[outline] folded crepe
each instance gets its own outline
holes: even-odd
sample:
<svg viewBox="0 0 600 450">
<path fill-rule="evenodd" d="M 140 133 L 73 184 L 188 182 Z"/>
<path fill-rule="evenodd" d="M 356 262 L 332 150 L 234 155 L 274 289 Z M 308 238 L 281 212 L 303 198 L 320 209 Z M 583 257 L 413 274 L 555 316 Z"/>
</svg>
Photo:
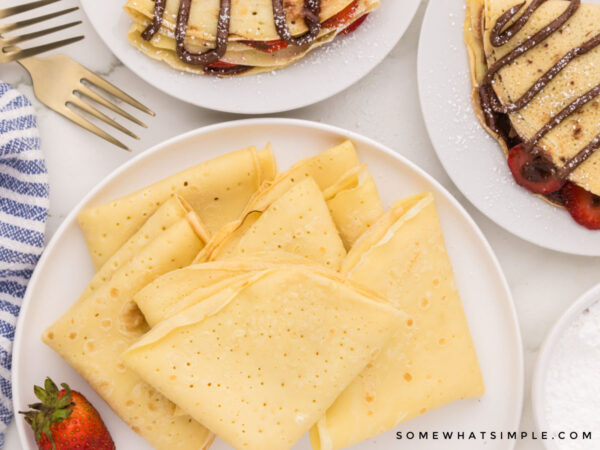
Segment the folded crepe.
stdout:
<svg viewBox="0 0 600 450">
<path fill-rule="evenodd" d="M 206 247 L 196 260 L 212 261 L 254 254 L 261 252 L 285 252 L 304 257 L 334 270 L 339 270 L 346 252 L 321 191 L 313 178 L 304 178 L 268 206 L 257 198 L 257 203 L 261 203 L 261 207 L 249 213 L 242 219 L 223 228 Z"/>
<path fill-rule="evenodd" d="M 227 225 L 214 236 L 196 259 L 195 263 L 224 260 L 228 265 L 226 269 L 213 271 L 213 265 L 199 265 L 166 275 L 140 292 L 134 299 L 151 326 L 200 301 L 216 288 L 213 283 L 225 282 L 269 264 L 306 264 L 315 263 L 339 271 L 342 258 L 346 255 L 335 227 L 339 230 L 366 229 L 381 207 L 381 202 L 373 183 L 365 168 L 359 164 L 354 147 L 349 140 L 318 155 L 299 162 L 289 170 L 279 175 L 276 180 L 257 193 L 249 203 L 246 214 L 243 219 Z M 322 195 L 312 177 L 329 193 L 330 199 L 325 207 Z M 327 208 L 338 221 L 334 226 Z M 239 264 L 240 256 L 244 257 L 243 270 Z M 235 259 L 233 270 L 231 257 Z"/>
<path fill-rule="evenodd" d="M 190 221 L 194 221 L 193 226 L 195 230 L 204 242 L 208 242 L 210 236 L 203 223 L 200 222 L 195 214 L 191 214 L 192 210 L 189 204 L 179 195 L 175 195 L 159 207 L 156 211 L 130 239 L 115 253 L 106 261 L 94 276 L 84 291 L 82 297 L 89 294 L 110 280 L 115 272 L 143 249 L 147 244 L 153 240 L 167 229 L 184 218 Z"/>
<path fill-rule="evenodd" d="M 134 296 L 134 301 L 139 307 L 150 327 L 154 327 L 158 323 L 200 302 L 232 284 L 244 281 L 246 276 L 253 275 L 257 272 L 289 265 L 311 266 L 311 270 L 320 271 L 319 266 L 311 263 L 308 259 L 283 252 L 268 252 L 232 259 L 196 264 L 165 274 L 148 285 Z"/>
<path fill-rule="evenodd" d="M 331 214 L 346 248 L 350 249 L 359 237 L 384 214 L 384 208 L 375 183 L 365 166 L 354 167 L 335 184 L 324 191 L 324 195 Z"/>
<path fill-rule="evenodd" d="M 304 19 L 305 11 L 312 15 L 302 0 L 281 1 L 261 0 L 240 0 L 232 2 L 230 10 L 222 9 L 222 2 L 218 0 L 199 1 L 191 0 L 188 8 L 189 16 L 187 22 L 183 18 L 183 32 L 181 40 L 187 53 L 177 52 L 176 30 L 181 1 L 169 0 L 164 5 L 164 13 L 160 9 L 163 3 L 150 0 L 129 0 L 124 8 L 133 21 L 128 36 L 130 43 L 152 58 L 164 61 L 175 69 L 199 74 L 228 75 L 250 74 L 284 67 L 304 57 L 307 53 L 332 40 L 341 32 L 348 32 L 359 25 L 365 17 L 379 6 L 379 0 L 320 0 L 320 9 L 317 13 L 320 24 L 308 24 Z M 196 63 L 187 55 L 211 51 L 216 48 L 218 31 L 221 27 L 221 40 L 225 47 L 215 64 Z M 282 31 L 278 31 L 276 23 L 284 23 L 290 33 L 282 38 Z M 274 10 L 280 8 L 285 18 L 275 18 Z M 230 21 L 228 26 L 224 24 L 229 17 Z"/>
<path fill-rule="evenodd" d="M 204 427 L 189 417 L 178 413 L 174 404 L 125 367 L 120 358 L 121 353 L 138 340 L 149 328 L 132 298 L 136 292 L 159 276 L 171 271 L 188 265 L 205 243 L 194 228 L 198 220 L 193 213 L 189 213 L 163 230 L 162 228 L 126 261 L 131 249 L 123 248 L 115 256 L 121 264 L 106 281 L 95 279 L 93 289 L 88 288 L 76 303 L 61 317 L 44 332 L 42 339 L 68 363 L 77 370 L 123 421 L 144 438 L 155 448 L 167 450 L 176 449 L 186 450 L 208 448 L 214 436 Z M 168 206 L 168 202 L 160 208 L 155 215 L 161 215 Z"/>
<path fill-rule="evenodd" d="M 252 75 L 284 68 L 301 59 L 313 50 L 332 41 L 336 36 L 336 32 L 332 31 L 321 36 L 310 45 L 295 47 L 288 47 L 283 50 L 272 52 L 256 49 L 246 44 L 230 44 L 228 51 L 223 58 L 223 65 L 231 65 L 230 70 L 238 67 L 249 68 L 237 74 L 233 69 L 229 76 L 242 75 Z M 148 57 L 165 63 L 178 71 L 201 75 L 206 75 L 205 68 L 188 64 L 180 59 L 175 51 L 176 42 L 174 38 L 167 35 L 157 35 L 150 41 L 144 40 L 141 35 L 146 27 L 135 23 L 130 29 L 127 36 L 130 43 Z M 213 47 L 213 43 L 200 44 L 193 40 L 185 46 L 190 52 L 198 53 Z M 216 74 L 222 76 L 228 76 L 227 70 Z M 237 51 L 232 51 L 231 47 L 244 47 Z"/>
<path fill-rule="evenodd" d="M 321 190 L 324 191 L 332 187 L 351 171 L 361 167 L 354 145 L 350 140 L 346 140 L 340 144 L 316 155 L 297 162 L 289 169 L 277 175 L 273 182 L 264 184 L 261 190 L 256 193 L 250 201 L 246 209 L 246 213 L 263 209 L 286 192 L 295 184 L 306 178 L 313 178 Z"/>
<path fill-rule="evenodd" d="M 209 232 L 215 232 L 225 224 L 238 218 L 249 200 L 264 181 L 272 180 L 276 173 L 276 164 L 270 148 L 257 152 L 253 147 L 221 156 L 190 168 L 147 187 L 108 203 L 86 209 L 80 213 L 78 220 L 83 232 L 94 264 L 99 269 L 144 223 L 161 205 L 176 194 L 184 198 L 199 216 Z"/>
<path fill-rule="evenodd" d="M 320 190 L 326 190 L 333 187 L 347 174 L 356 169 L 361 167 L 354 146 L 351 141 L 347 140 L 340 144 L 316 155 L 298 162 L 285 172 L 279 174 L 274 181 L 265 183 L 253 196 L 249 201 L 239 220 L 233 221 L 225 226 L 215 234 L 202 252 L 195 261 L 196 263 L 219 259 L 231 253 L 242 237 L 271 205 L 282 197 L 293 187 L 308 178 L 312 178 Z M 339 246 L 334 238 L 337 234 L 328 231 L 330 224 L 326 214 L 322 208 L 313 209 L 311 200 L 318 206 L 322 205 L 322 194 L 315 191 L 314 186 L 306 186 L 302 189 L 307 192 L 302 201 L 302 209 L 308 214 L 303 215 L 305 223 L 310 218 L 321 217 L 323 234 L 322 238 L 327 240 L 334 239 L 333 245 L 329 251 L 337 251 Z M 279 209 L 274 220 L 280 220 L 276 217 L 289 216 L 283 219 L 288 226 L 285 231 L 287 234 L 278 233 L 279 237 L 285 239 L 296 231 L 301 231 L 301 224 L 296 224 L 294 219 L 296 206 L 282 200 L 280 202 L 284 209 Z M 323 258 L 313 253 L 317 261 L 325 263 Z M 331 261 L 332 267 L 340 268 L 338 261 Z M 277 250 L 284 250 L 283 243 L 279 242 L 274 246 L 283 245 Z M 311 257 L 304 251 L 303 256 Z M 270 228 L 279 226 L 275 223 Z M 273 242 L 269 248 L 274 249 Z M 337 227 L 345 225 L 341 222 Z M 269 215 L 274 215 L 272 210 Z"/>
<path fill-rule="evenodd" d="M 484 390 L 480 369 L 445 246 L 439 221 L 431 194 L 422 194 L 399 202 L 362 236 L 349 253 L 342 270 L 349 278 L 383 296 L 408 315 L 376 358 L 337 399 L 311 431 L 311 440 L 314 450 L 339 449 L 362 441 L 393 428 L 400 423 L 457 399 L 481 396 Z"/>
<path fill-rule="evenodd" d="M 322 415 L 339 394 L 373 358 L 396 328 L 403 315 L 383 300 L 355 289 L 351 286 L 307 269 L 298 267 L 268 270 L 258 273 L 244 285 L 235 290 L 224 290 L 156 326 L 123 355 L 125 364 L 195 419 L 205 425 L 233 447 L 262 450 L 280 450 L 290 448 Z"/>
<path fill-rule="evenodd" d="M 535 135 L 564 109 L 600 83 L 600 47 L 591 48 L 588 52 L 578 51 L 579 55 L 570 61 L 558 64 L 560 60 L 577 48 L 594 39 L 598 40 L 598 23 L 600 19 L 600 4 L 582 3 L 562 27 L 498 71 L 491 85 L 501 104 L 507 106 L 518 103 L 520 98 L 531 90 L 534 95 L 524 107 L 497 114 L 498 126 L 489 123 L 479 90 L 490 68 L 520 45 L 531 39 L 536 33 L 548 31 L 548 27 L 574 6 L 573 2 L 558 0 L 545 1 L 535 10 L 522 29 L 501 45 L 491 45 L 492 30 L 501 17 L 517 5 L 521 4 L 523 0 L 467 0 L 467 14 L 465 24 L 465 41 L 468 49 L 473 87 L 473 101 L 480 122 L 498 141 L 505 152 L 518 143 L 533 140 L 548 153 L 554 166 L 560 171 L 564 169 L 568 179 L 596 195 L 600 195 L 600 152 L 596 152 L 573 170 L 569 169 L 571 159 L 596 139 L 600 132 L 600 98 L 596 97 L 570 115 L 539 139 Z M 520 17 L 533 3 L 528 0 L 515 17 Z M 517 20 L 512 19 L 502 30 L 501 36 Z M 564 68 L 557 73 L 553 68 L 556 63 Z M 554 75 L 548 80 L 543 80 L 551 71 Z"/>
</svg>

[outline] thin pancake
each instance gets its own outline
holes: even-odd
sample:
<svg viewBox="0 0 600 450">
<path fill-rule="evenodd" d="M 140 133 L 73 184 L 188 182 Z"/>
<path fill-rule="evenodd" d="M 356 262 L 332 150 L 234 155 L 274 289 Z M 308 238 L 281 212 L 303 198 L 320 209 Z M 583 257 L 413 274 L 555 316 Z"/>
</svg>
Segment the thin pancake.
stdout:
<svg viewBox="0 0 600 450">
<path fill-rule="evenodd" d="M 231 8 L 230 39 L 243 39 L 261 41 L 275 40 L 280 39 L 274 24 L 272 0 L 232 0 Z M 215 41 L 219 11 L 220 0 L 193 0 L 191 5 L 189 25 L 187 31 L 189 35 L 204 40 Z M 304 33 L 308 30 L 301 16 L 301 10 L 304 4 L 304 0 L 288 0 L 284 2 L 287 13 L 287 23 L 291 33 L 296 36 Z M 321 23 L 336 14 L 349 5 L 354 0 L 321 0 Z M 151 0 L 128 0 L 124 10 L 135 12 L 150 20 L 153 16 L 155 2 Z M 162 28 L 174 32 L 180 1 L 167 1 Z"/>
<path fill-rule="evenodd" d="M 94 264 L 98 268 L 138 230 L 160 205 L 176 194 L 184 198 L 198 214 L 210 233 L 215 232 L 225 224 L 238 218 L 249 200 L 263 182 L 274 176 L 274 159 L 269 147 L 258 153 L 253 147 L 221 156 L 188 169 L 119 199 L 97 206 L 86 209 L 79 214 L 78 220 L 83 232 Z"/>
<path fill-rule="evenodd" d="M 274 37 L 269 38 L 261 32 L 257 34 L 248 28 L 244 28 L 245 34 L 241 35 L 230 33 L 225 54 L 220 58 L 221 62 L 242 66 L 244 70 L 231 72 L 217 73 L 221 76 L 233 76 L 254 74 L 285 67 L 302 58 L 309 52 L 332 40 L 345 28 L 360 20 L 379 6 L 379 0 L 352 0 L 348 6 L 352 15 L 337 24 L 334 19 L 332 24 L 321 29 L 316 40 L 306 45 L 289 45 L 277 50 L 262 51 L 255 45 L 249 45 L 244 42 L 264 43 L 280 42 L 272 21 Z M 174 23 L 166 19 L 157 33 L 149 42 L 142 39 L 141 34 L 150 22 L 149 8 L 154 2 L 141 2 L 130 0 L 125 9 L 134 21 L 127 36 L 132 45 L 150 57 L 167 63 L 175 69 L 197 74 L 205 74 L 203 66 L 189 64 L 177 55 L 174 34 Z M 189 27 L 186 33 L 185 48 L 192 53 L 199 53 L 209 51 L 215 47 L 216 24 L 211 34 L 199 33 L 197 28 Z M 235 2 L 232 8 L 232 25 L 236 17 Z M 194 12 L 201 14 L 192 6 L 191 24 L 193 24 Z M 251 13 L 247 7 L 242 7 L 239 12 Z M 295 22 L 304 26 L 304 20 Z M 260 26 L 264 28 L 266 23 L 262 21 Z M 252 9 L 259 9 L 259 6 L 253 5 Z M 171 2 L 167 2 L 168 9 Z M 285 4 L 291 6 L 289 2 Z M 270 13 L 272 17 L 272 7 Z"/>
<path fill-rule="evenodd" d="M 600 20 L 600 5 L 583 3 L 568 21 L 563 32 L 554 33 L 540 45 L 527 52 L 512 63 L 500 70 L 493 86 L 502 104 L 510 103 L 520 97 L 537 82 L 539 78 L 571 50 L 598 34 L 597 24 Z M 573 59 L 524 109 L 509 115 L 511 123 L 518 135 L 524 140 L 529 140 L 555 115 L 575 99 L 600 83 L 600 46 L 588 53 Z M 526 39 L 549 24 L 563 12 L 569 3 L 562 0 L 550 0 L 541 5 L 521 31 L 508 43 L 499 47 L 492 47 L 489 40 L 491 30 L 501 14 L 511 7 L 522 2 L 518 0 L 487 0 L 482 4 L 482 0 L 470 0 L 466 36 L 471 55 L 474 81 L 480 79 L 484 63 L 489 66 Z M 574 156 L 600 133 L 600 99 L 594 99 L 540 140 L 539 144 L 549 152 L 555 165 L 560 168 L 566 161 Z M 595 194 L 600 194 L 600 153 L 597 152 L 570 175 L 569 179 Z M 476 11 L 480 11 L 481 28 L 473 27 Z M 484 53 L 487 60 L 480 61 Z"/>
<path fill-rule="evenodd" d="M 126 264 L 148 244 L 167 229 L 182 219 L 194 217 L 191 213 L 191 208 L 184 199 L 177 195 L 160 206 L 157 210 L 131 238 L 115 253 L 105 262 L 95 275 L 83 293 L 82 297 L 92 293 L 95 290 L 110 280 L 116 271 Z M 208 234 L 203 225 L 197 219 L 193 222 L 189 222 L 195 227 L 198 236 L 204 236 L 203 241 L 208 242 Z"/>
<path fill-rule="evenodd" d="M 197 264 L 165 274 L 145 287 L 135 295 L 134 301 L 138 306 L 151 327 L 210 296 L 231 282 L 238 282 L 242 276 L 291 264 L 298 265 L 311 265 L 310 261 L 301 257 L 280 252 L 270 253 L 260 253 L 244 258 Z"/>
<path fill-rule="evenodd" d="M 231 248 L 233 239 L 238 239 L 243 235 L 243 231 L 249 228 L 269 206 L 287 192 L 292 187 L 308 178 L 312 178 L 317 184 L 321 190 L 325 190 L 336 184 L 343 176 L 360 165 L 354 146 L 351 141 L 347 140 L 340 144 L 316 155 L 298 162 L 286 171 L 278 175 L 274 181 L 265 183 L 254 195 L 249 202 L 239 221 L 232 221 L 216 233 L 203 251 L 196 259 L 195 263 L 218 259 L 217 256 L 210 256 L 220 247 Z M 230 242 L 222 242 L 226 240 Z"/>
<path fill-rule="evenodd" d="M 337 281 L 301 268 L 291 269 L 260 272 L 246 285 L 234 292 L 224 291 L 161 323 L 124 354 L 126 364 L 197 420 L 204 424 L 232 446 L 252 450 L 280 450 L 291 448 L 321 415 L 337 396 L 368 363 L 391 335 L 402 315 L 384 302 L 372 299 Z"/>
<path fill-rule="evenodd" d="M 313 178 L 321 190 L 324 191 L 334 185 L 350 171 L 360 166 L 354 145 L 349 139 L 338 145 L 309 158 L 299 161 L 286 171 L 279 174 L 271 184 L 267 183 L 250 201 L 246 212 L 263 209 L 288 190 L 292 186 L 306 178 Z"/>
<path fill-rule="evenodd" d="M 125 367 L 120 358 L 121 353 L 136 341 L 148 330 L 148 326 L 132 299 L 136 292 L 162 274 L 188 265 L 203 245 L 202 239 L 195 233 L 192 221 L 182 218 L 165 230 L 161 231 L 113 274 L 109 281 L 95 286 L 94 291 L 89 290 L 60 318 L 44 332 L 42 340 L 78 371 L 124 422 L 156 448 L 163 450 L 179 449 L 183 450 L 208 448 L 214 437 L 208 430 L 188 416 L 177 414 L 175 405 Z"/>
<path fill-rule="evenodd" d="M 262 252 L 285 252 L 300 256 L 334 270 L 339 270 L 346 253 L 342 242 L 319 187 L 312 178 L 305 178 L 292 186 L 280 197 L 271 203 L 251 212 L 240 221 L 229 225 L 216 234 L 203 252 L 206 256 L 199 256 L 196 261 L 203 259 L 211 261 L 250 255 Z"/>
<path fill-rule="evenodd" d="M 377 357 L 340 396 L 326 414 L 311 431 L 311 441 L 315 450 L 339 449 L 362 441 L 393 428 L 400 423 L 457 399 L 481 396 L 484 391 L 481 373 L 445 246 L 439 221 L 431 194 L 422 194 L 399 202 L 360 238 L 348 255 L 342 271 L 352 280 L 382 295 L 408 315 L 392 338 Z"/>
<path fill-rule="evenodd" d="M 350 170 L 334 185 L 324 191 L 324 195 L 330 212 L 346 248 L 350 249 L 357 239 L 373 225 L 384 213 L 384 208 L 375 183 L 365 166 L 360 166 Z"/>
<path fill-rule="evenodd" d="M 311 44 L 299 47 L 291 46 L 276 52 L 268 53 L 255 49 L 243 44 L 237 44 L 237 47 L 245 47 L 233 52 L 229 47 L 227 53 L 222 57 L 221 61 L 231 64 L 255 67 L 248 72 L 244 72 L 245 75 L 258 73 L 262 71 L 270 71 L 278 68 L 282 68 L 302 58 L 311 51 L 329 42 L 335 38 L 335 32 L 324 33 L 324 34 Z M 175 42 L 174 38 L 158 34 L 149 42 L 142 39 L 141 34 L 144 28 L 141 24 L 133 24 L 128 34 L 128 38 L 131 44 L 152 58 L 163 61 L 176 69 L 192 73 L 200 74 L 204 73 L 202 67 L 188 64 L 178 58 L 175 49 Z M 206 51 L 206 48 L 195 45 L 187 45 L 188 50 L 194 52 Z"/>
</svg>

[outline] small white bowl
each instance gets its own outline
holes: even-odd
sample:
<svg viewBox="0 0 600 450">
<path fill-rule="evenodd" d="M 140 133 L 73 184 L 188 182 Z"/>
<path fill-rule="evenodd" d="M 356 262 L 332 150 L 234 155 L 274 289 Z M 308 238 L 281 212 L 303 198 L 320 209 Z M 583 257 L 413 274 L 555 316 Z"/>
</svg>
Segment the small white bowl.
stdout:
<svg viewBox="0 0 600 450">
<path fill-rule="evenodd" d="M 545 414 L 545 382 L 549 364 L 557 343 L 567 329 L 580 314 L 587 308 L 600 301 L 600 284 L 588 291 L 584 294 L 562 314 L 549 333 L 542 346 L 538 356 L 534 373 L 531 396 L 532 396 L 533 413 L 536 426 L 538 431 L 550 431 Z M 558 450 L 559 448 L 555 440 L 550 439 L 542 441 L 548 450 Z"/>
</svg>

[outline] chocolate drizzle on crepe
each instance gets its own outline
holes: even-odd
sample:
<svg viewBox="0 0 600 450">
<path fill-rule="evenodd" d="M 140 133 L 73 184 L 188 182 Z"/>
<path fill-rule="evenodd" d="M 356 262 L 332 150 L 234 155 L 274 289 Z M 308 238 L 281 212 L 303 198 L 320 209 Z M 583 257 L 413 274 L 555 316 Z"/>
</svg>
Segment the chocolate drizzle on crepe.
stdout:
<svg viewBox="0 0 600 450">
<path fill-rule="evenodd" d="M 502 105 L 493 89 L 494 78 L 500 70 L 548 38 L 562 27 L 575 13 L 580 6 L 581 0 L 569 0 L 570 3 L 563 13 L 539 31 L 525 40 L 493 64 L 489 69 L 479 88 L 479 97 L 487 126 L 504 139 L 508 146 L 515 144 L 515 139 L 511 134 L 513 130 L 507 115 L 522 110 L 574 59 L 587 53 L 600 45 L 600 34 L 571 50 L 537 80 L 529 90 L 513 103 Z M 502 32 L 505 27 L 525 5 L 525 2 L 515 5 L 499 17 L 490 34 L 490 42 L 496 48 L 508 43 L 527 23 L 533 14 L 546 0 L 535 0 L 530 3 L 521 16 Z M 524 143 L 526 149 L 533 153 L 546 152 L 536 145 L 544 136 L 569 117 L 600 94 L 600 84 L 579 97 L 554 116 L 530 139 Z M 560 179 L 565 179 L 600 148 L 600 135 L 599 135 L 560 168 L 555 167 L 556 174 Z"/>
<path fill-rule="evenodd" d="M 216 48 L 200 53 L 189 52 L 185 47 L 185 38 L 189 20 L 192 0 L 181 0 L 178 12 L 175 35 L 177 54 L 180 60 L 188 64 L 203 66 L 206 74 L 227 75 L 239 74 L 251 69 L 251 66 L 237 65 L 229 67 L 210 67 L 224 56 L 227 50 L 231 17 L 231 0 L 220 0 L 220 7 L 217 28 Z M 282 0 L 272 0 L 273 11 L 275 27 L 280 38 L 289 44 L 299 46 L 310 44 L 318 37 L 322 27 L 320 20 L 321 0 L 304 0 L 304 5 L 302 9 L 302 14 L 309 31 L 303 35 L 298 37 L 292 36 L 287 24 L 285 8 Z M 152 21 L 142 33 L 142 38 L 147 41 L 152 39 L 160 29 L 166 6 L 166 0 L 155 0 L 155 7 Z"/>
<path fill-rule="evenodd" d="M 320 20 L 321 0 L 305 0 L 302 11 L 304 19 L 309 31 L 300 37 L 293 37 L 287 25 L 285 9 L 283 5 L 283 0 L 272 0 L 273 11 L 275 27 L 280 38 L 291 45 L 301 46 L 312 43 L 318 36 L 322 27 Z"/>
</svg>

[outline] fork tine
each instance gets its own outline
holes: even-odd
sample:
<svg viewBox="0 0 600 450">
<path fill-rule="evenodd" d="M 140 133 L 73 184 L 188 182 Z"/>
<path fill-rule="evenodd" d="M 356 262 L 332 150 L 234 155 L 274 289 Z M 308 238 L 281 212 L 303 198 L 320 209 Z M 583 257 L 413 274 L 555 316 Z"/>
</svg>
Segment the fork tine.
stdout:
<svg viewBox="0 0 600 450">
<path fill-rule="evenodd" d="M 132 152 L 127 146 L 84 118 L 69 108 L 65 107 L 64 108 L 56 109 L 54 110 L 76 124 L 100 137 L 113 144 L 127 151 Z"/>
<path fill-rule="evenodd" d="M 83 79 L 125 102 L 134 107 L 152 116 L 156 116 L 154 112 L 115 86 L 92 72 L 86 69 L 86 74 Z"/>
<path fill-rule="evenodd" d="M 3 53 L 0 52 L 0 60 L 4 62 L 8 62 L 35 56 L 41 53 L 55 49 L 82 40 L 85 36 L 80 36 L 72 38 L 59 41 L 52 43 L 30 48 L 26 49 L 21 49 L 14 51 Z"/>
<path fill-rule="evenodd" d="M 142 127 L 147 128 L 145 124 L 130 114 L 119 107 L 110 102 L 88 87 L 82 84 L 76 91 L 82 95 L 96 102 L 129 120 Z"/>
<path fill-rule="evenodd" d="M 4 37 L 3 40 L 5 44 L 9 44 L 11 45 L 23 42 L 50 34 L 78 25 L 82 23 L 82 21 L 77 21 L 66 24 L 54 27 L 39 31 L 21 35 L 20 36 Z"/>
<path fill-rule="evenodd" d="M 67 101 L 70 103 L 81 109 L 87 113 L 108 124 L 125 134 L 129 136 L 138 140 L 140 139 L 139 137 L 112 119 L 89 104 L 81 98 L 74 95 Z"/>
<path fill-rule="evenodd" d="M 9 32 L 18 29 L 42 22 L 57 17 L 70 13 L 79 9 L 78 7 L 74 7 L 63 10 L 45 15 L 30 19 L 20 21 L 8 24 L 0 25 L 0 34 Z"/>
<path fill-rule="evenodd" d="M 56 2 L 60 0 L 40 0 L 25 4 L 7 8 L 3 9 L 0 9 L 0 18 L 3 18 L 22 13 L 33 9 L 51 4 Z"/>
</svg>

